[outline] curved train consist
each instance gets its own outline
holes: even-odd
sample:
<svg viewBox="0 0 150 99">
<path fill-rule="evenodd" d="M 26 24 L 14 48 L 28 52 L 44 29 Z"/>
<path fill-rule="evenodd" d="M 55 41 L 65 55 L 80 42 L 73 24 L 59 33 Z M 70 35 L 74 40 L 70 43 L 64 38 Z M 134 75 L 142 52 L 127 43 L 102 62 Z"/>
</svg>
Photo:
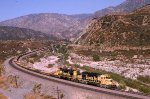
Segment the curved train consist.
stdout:
<svg viewBox="0 0 150 99">
<path fill-rule="evenodd" d="M 27 67 L 22 66 L 23 68 L 36 72 L 49 76 L 57 77 L 58 78 L 72 81 L 80 83 L 92 85 L 96 86 L 101 87 L 112 89 L 116 89 L 118 85 L 119 84 L 112 79 L 111 78 L 108 74 L 101 74 L 92 72 L 88 72 L 84 71 L 85 72 L 80 72 L 80 71 L 76 69 L 63 67 L 64 68 L 59 68 L 59 70 L 58 70 L 53 73 L 47 73 L 47 72 L 36 69 L 35 68 Z M 27 54 L 28 54 L 42 50 L 46 49 L 44 48 L 40 49 L 38 49 L 31 52 L 28 52 L 21 55 L 17 57 L 16 61 L 16 65 L 17 64 L 21 66 L 19 60 L 21 57 Z"/>
<path fill-rule="evenodd" d="M 21 66 L 20 63 L 21 62 L 16 61 L 16 64 L 24 68 L 38 73 L 45 75 L 54 77 L 67 80 L 75 82 L 84 84 L 93 85 L 99 87 L 107 88 L 112 89 L 117 89 L 118 83 L 113 80 L 108 74 L 102 74 L 91 72 L 83 71 L 85 72 L 80 72 L 80 70 L 75 69 L 71 68 L 67 68 L 67 67 L 60 68 L 56 71 L 51 73 L 47 72 L 37 69 L 29 67 Z"/>
<path fill-rule="evenodd" d="M 83 71 L 85 72 L 80 72 L 79 70 L 71 68 L 65 68 L 67 67 L 60 68 L 56 71 L 52 73 L 44 71 L 30 67 L 22 66 L 21 62 L 20 64 L 22 58 L 28 56 L 26 55 L 34 54 L 34 52 L 42 51 L 44 49 L 38 49 L 40 50 L 35 50 L 31 52 L 28 52 L 16 57 L 12 58 L 9 62 L 12 66 L 17 67 L 17 70 L 19 66 L 20 70 L 24 71 L 26 71 L 21 69 L 25 69 L 32 74 L 34 75 L 36 74 L 30 72 L 35 72 L 43 75 L 42 78 L 45 74 L 48 78 L 48 76 L 52 78 L 55 77 L 54 79 L 58 78 L 67 80 L 79 83 L 85 84 L 92 85 L 96 86 L 101 87 L 112 89 L 115 89 L 115 91 L 107 90 L 107 92 L 104 88 L 105 92 L 106 92 L 118 95 L 120 96 L 120 95 L 124 97 L 124 96 L 137 99 L 149 99 L 149 95 L 148 97 L 143 95 L 144 94 L 140 95 L 136 93 L 129 93 L 125 92 L 125 94 L 123 90 L 120 90 L 120 84 L 119 86 L 118 82 L 114 81 L 108 74 L 103 74 L 91 72 Z M 102 90 L 101 88 L 100 90 Z M 69 85 L 69 82 L 68 83 Z"/>
<path fill-rule="evenodd" d="M 18 69 L 22 71 L 26 72 L 35 76 L 36 75 L 37 75 L 44 78 L 51 77 L 50 79 L 57 82 L 61 82 L 58 80 L 63 79 L 75 82 L 86 84 L 97 86 L 99 87 L 103 87 L 111 89 L 118 89 L 116 90 L 103 90 L 100 88 L 100 90 L 98 90 L 99 88 L 94 89 L 94 87 L 90 88 L 90 90 L 97 90 L 101 92 L 104 92 L 117 95 L 125 98 L 125 97 L 129 98 L 140 99 L 149 99 L 149 96 L 147 96 L 144 94 L 132 93 L 128 93 L 122 90 L 120 90 L 119 85 L 119 84 L 112 79 L 111 78 L 108 74 L 101 74 L 92 72 L 88 72 L 84 71 L 85 72 L 80 72 L 80 71 L 76 69 L 63 67 L 64 68 L 58 68 L 60 69 L 52 73 L 47 72 L 37 69 L 30 67 L 22 66 L 20 62 L 20 58 L 25 57 L 23 56 L 32 53 L 30 52 L 27 53 L 23 55 L 18 56 L 20 57 L 15 57 L 10 59 L 9 64 Z M 77 87 L 86 88 L 84 89 L 89 89 L 90 85 L 88 88 L 82 87 L 77 85 Z M 68 81 L 67 84 L 65 80 L 64 84 L 66 84 L 70 85 Z M 57 79 L 52 77 L 56 77 L 61 79 Z M 41 73 L 42 75 L 42 76 L 40 75 Z M 36 73 L 33 73 L 34 72 Z M 40 74 L 37 74 L 38 73 Z M 47 76 L 44 76 L 45 75 Z"/>
</svg>

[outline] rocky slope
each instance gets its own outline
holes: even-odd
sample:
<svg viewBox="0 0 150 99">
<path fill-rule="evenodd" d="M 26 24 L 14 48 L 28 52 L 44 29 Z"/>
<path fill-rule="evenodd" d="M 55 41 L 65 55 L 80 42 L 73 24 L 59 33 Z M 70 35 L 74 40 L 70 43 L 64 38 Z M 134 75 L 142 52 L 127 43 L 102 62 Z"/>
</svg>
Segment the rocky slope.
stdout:
<svg viewBox="0 0 150 99">
<path fill-rule="evenodd" d="M 24 16 L 9 20 L 0 23 L 0 24 L 4 26 L 9 26 L 20 27 L 27 28 L 43 32 L 43 33 L 52 34 L 60 38 L 65 38 L 76 37 L 76 33 L 77 34 L 81 32 L 83 28 L 85 28 L 87 20 L 89 16 L 89 15 L 71 15 L 60 14 L 50 13 L 42 13 L 40 14 L 33 14 Z"/>
<path fill-rule="evenodd" d="M 37 40 L 38 38 L 38 40 L 42 39 L 43 41 L 43 39 L 56 40 L 57 38 L 51 35 L 47 35 L 41 32 L 32 30 L 30 29 L 20 28 L 16 27 L 4 26 L 0 26 L 0 40 L 19 40 L 30 39 Z"/>
<path fill-rule="evenodd" d="M 8 20 L 1 22 L 0 21 L 0 25 L 5 26 L 9 26 L 25 28 L 32 29 L 34 30 L 44 32 L 42 33 L 52 34 L 60 38 L 64 38 L 69 39 L 80 37 L 79 36 L 83 30 L 87 25 L 90 20 L 94 17 L 94 18 L 98 16 L 103 16 L 107 14 L 109 14 L 113 12 L 129 12 L 134 10 L 145 5 L 150 4 L 150 0 L 127 0 L 125 1 L 119 5 L 115 7 L 109 7 L 101 10 L 94 13 L 88 14 L 70 15 L 61 14 L 51 13 L 47 13 L 33 14 L 20 17 L 13 19 Z"/>
<path fill-rule="evenodd" d="M 118 14 L 112 15 L 105 15 L 107 16 L 97 18 L 93 20 L 92 21 L 89 26 L 86 30 L 85 34 L 82 35 L 77 41 L 77 43 L 85 45 L 95 45 L 99 46 L 103 45 L 110 46 L 121 46 L 119 45 L 128 46 L 149 46 L 150 44 L 150 5 L 148 5 L 135 11 L 131 13 Z"/>
</svg>

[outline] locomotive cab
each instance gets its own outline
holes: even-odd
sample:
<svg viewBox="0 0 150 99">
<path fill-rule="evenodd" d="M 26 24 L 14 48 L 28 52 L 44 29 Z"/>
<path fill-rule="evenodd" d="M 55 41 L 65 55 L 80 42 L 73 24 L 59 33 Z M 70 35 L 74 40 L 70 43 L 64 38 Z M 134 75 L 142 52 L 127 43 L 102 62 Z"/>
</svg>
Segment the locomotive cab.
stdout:
<svg viewBox="0 0 150 99">
<path fill-rule="evenodd" d="M 112 80 L 109 75 L 105 74 L 103 75 L 102 75 L 97 79 L 101 81 L 101 87 L 110 88 L 116 88 L 116 85 L 114 81 L 113 82 L 113 78 Z"/>
</svg>

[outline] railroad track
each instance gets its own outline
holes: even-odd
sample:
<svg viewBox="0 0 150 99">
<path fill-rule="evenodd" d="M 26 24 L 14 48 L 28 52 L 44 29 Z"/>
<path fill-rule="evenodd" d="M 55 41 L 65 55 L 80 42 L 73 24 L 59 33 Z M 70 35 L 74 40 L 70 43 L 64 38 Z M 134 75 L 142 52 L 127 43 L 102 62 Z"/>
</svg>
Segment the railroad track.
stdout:
<svg viewBox="0 0 150 99">
<path fill-rule="evenodd" d="M 36 53 L 36 52 L 45 50 L 45 48 L 41 49 L 35 50 L 34 51 L 26 53 L 23 54 L 18 56 L 17 59 L 14 57 L 13 57 L 9 60 L 9 64 L 14 68 L 22 72 L 38 77 L 42 79 L 44 79 L 55 82 L 71 86 L 81 88 L 88 90 L 94 91 L 102 93 L 110 94 L 115 95 L 126 98 L 135 99 L 150 99 L 150 97 L 148 96 L 147 96 L 136 94 L 129 93 L 116 90 L 112 90 L 98 87 L 87 85 L 79 83 L 77 83 L 61 79 L 50 76 L 45 75 L 43 74 L 37 73 L 37 72 L 26 69 L 20 66 L 15 63 L 15 60 L 19 60 L 23 58 Z"/>
</svg>

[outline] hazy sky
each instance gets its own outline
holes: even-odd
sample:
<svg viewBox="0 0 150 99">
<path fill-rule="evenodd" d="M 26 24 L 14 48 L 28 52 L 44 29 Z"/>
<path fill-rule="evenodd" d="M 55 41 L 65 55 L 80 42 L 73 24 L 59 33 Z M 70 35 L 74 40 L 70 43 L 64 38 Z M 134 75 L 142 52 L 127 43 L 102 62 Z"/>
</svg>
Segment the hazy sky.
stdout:
<svg viewBox="0 0 150 99">
<path fill-rule="evenodd" d="M 115 6 L 126 0 L 0 0 L 0 21 L 1 21 L 13 18 L 20 16 L 27 15 L 27 14 L 40 13 L 55 13 L 72 14 L 91 13 L 92 13 L 98 10 L 105 8 L 109 6 Z"/>
</svg>

